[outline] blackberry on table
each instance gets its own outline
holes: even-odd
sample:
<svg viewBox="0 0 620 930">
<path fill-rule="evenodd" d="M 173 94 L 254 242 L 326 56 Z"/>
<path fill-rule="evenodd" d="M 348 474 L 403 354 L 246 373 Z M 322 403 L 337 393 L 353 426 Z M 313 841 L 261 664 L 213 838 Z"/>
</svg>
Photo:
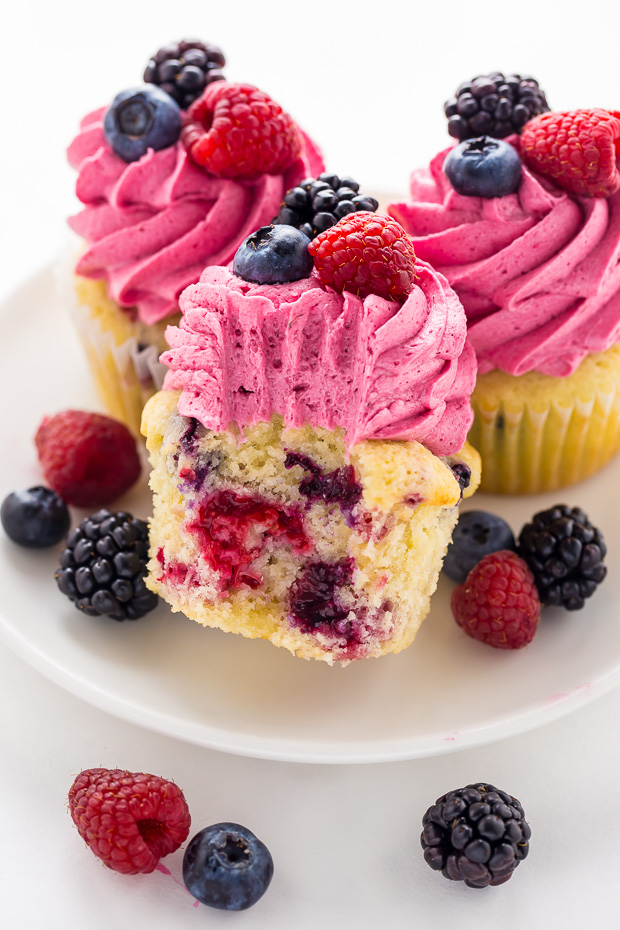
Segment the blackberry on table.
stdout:
<svg viewBox="0 0 620 930">
<path fill-rule="evenodd" d="M 440 798 L 428 809 L 423 818 L 423 830 L 420 838 L 425 860 L 432 869 L 440 871 L 445 878 L 454 881 L 464 881 L 467 886 L 476 888 L 501 884 L 510 879 L 519 862 L 528 856 L 531 831 L 520 802 L 509 794 L 485 783 L 475 783 L 448 793 Z"/>
<path fill-rule="evenodd" d="M 606 576 L 607 570 L 603 561 L 607 551 L 601 531 L 591 524 L 586 514 L 579 507 L 571 508 L 566 505 L 558 505 L 538 513 L 522 529 L 518 539 L 517 552 L 526 561 L 534 577 L 542 604 L 562 606 L 569 610 L 582 609 L 586 599 L 590 597 Z"/>
<path fill-rule="evenodd" d="M 461 83 L 454 96 L 444 104 L 444 112 L 448 120 L 448 130 L 451 136 L 461 141 L 473 137 L 484 135 L 501 138 L 515 133 L 519 134 L 528 120 L 550 109 L 544 92 L 533 77 L 517 74 L 505 75 L 499 71 Z"/>
<path fill-rule="evenodd" d="M 125 511 L 110 512 L 104 509 L 84 519 L 70 535 L 60 558 L 60 565 L 54 576 L 59 588 L 77 607 L 89 616 L 106 615 L 117 621 L 137 619 L 157 607 L 158 597 L 147 589 L 144 578 L 148 559 L 148 525 Z"/>
<path fill-rule="evenodd" d="M 379 202 L 373 197 L 359 194 L 359 183 L 348 177 L 341 177 L 324 171 L 317 179 L 308 178 L 286 193 L 278 215 L 274 220 L 274 224 L 291 225 L 300 230 L 311 240 L 334 225 L 346 215 L 360 211 L 376 212 Z"/>
<path fill-rule="evenodd" d="M 225 56 L 219 47 L 204 43 L 196 39 L 186 39 L 176 43 L 171 43 L 159 49 L 147 64 L 143 78 L 145 82 L 158 85 L 174 99 L 182 109 L 187 109 L 202 93 L 205 87 L 212 82 L 225 79 L 222 69 L 225 64 Z"/>
</svg>

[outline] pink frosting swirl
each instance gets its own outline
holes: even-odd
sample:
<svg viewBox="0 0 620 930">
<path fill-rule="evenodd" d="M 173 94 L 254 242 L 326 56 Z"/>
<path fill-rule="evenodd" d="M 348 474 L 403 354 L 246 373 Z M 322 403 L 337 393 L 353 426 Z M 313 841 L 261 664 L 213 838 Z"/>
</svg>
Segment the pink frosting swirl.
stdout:
<svg viewBox="0 0 620 930">
<path fill-rule="evenodd" d="M 104 137 L 102 120 L 107 107 L 89 113 L 68 150 L 69 163 L 79 172 L 75 192 L 86 208 L 69 220 L 69 225 L 89 243 L 77 265 L 76 272 L 90 278 L 105 278 L 110 297 L 123 307 L 135 307 L 141 321 L 150 325 L 177 311 L 179 295 L 186 286 L 197 281 L 205 266 L 229 263 L 241 242 L 252 232 L 273 220 L 285 192 L 306 176 L 315 176 L 325 169 L 320 152 L 305 133 L 302 157 L 281 175 L 264 175 L 253 181 L 219 180 L 191 163 L 181 142 L 160 151 L 150 150 L 136 162 L 127 163 L 114 153 Z"/>
<path fill-rule="evenodd" d="M 434 157 L 428 169 L 414 171 L 411 178 L 411 202 L 393 204 L 388 210 L 414 238 L 416 255 L 432 263 L 445 275 L 462 300 L 468 318 L 470 338 L 477 355 L 481 373 L 497 368 L 514 375 L 534 370 L 557 377 L 571 374 L 587 354 L 603 351 L 620 340 L 620 194 L 605 198 L 579 198 L 560 190 L 524 167 L 520 186 L 515 194 L 491 199 L 461 196 L 452 188 L 442 169 L 449 148 Z M 518 149 L 518 137 L 507 139 Z"/>
<path fill-rule="evenodd" d="M 464 443 L 473 416 L 469 401 L 476 377 L 475 355 L 466 337 L 466 321 L 462 306 L 443 276 L 424 263 L 419 263 L 414 289 L 403 305 L 372 295 L 363 300 L 350 293 L 339 294 L 322 284 L 314 272 L 309 278 L 283 285 L 257 285 L 246 282 L 224 268 L 206 268 L 198 284 L 188 287 L 181 296 L 182 319 L 179 327 L 168 327 L 166 335 L 171 348 L 161 359 L 170 368 L 163 387 L 182 390 L 178 410 L 185 416 L 197 418 L 205 427 L 220 431 L 233 422 L 245 426 L 281 414 L 289 427 L 304 425 L 345 428 L 348 447 L 364 439 L 418 440 L 436 454 L 445 455 L 458 451 Z"/>
</svg>

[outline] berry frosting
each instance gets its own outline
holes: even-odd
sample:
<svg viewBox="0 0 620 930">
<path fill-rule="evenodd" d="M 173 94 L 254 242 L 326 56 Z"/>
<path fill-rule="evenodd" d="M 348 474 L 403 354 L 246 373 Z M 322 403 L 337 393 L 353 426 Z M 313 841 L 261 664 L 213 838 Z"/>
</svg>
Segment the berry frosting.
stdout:
<svg viewBox="0 0 620 930">
<path fill-rule="evenodd" d="M 516 376 L 532 370 L 554 376 L 569 376 L 588 354 L 603 351 L 620 340 L 620 192 L 608 198 L 579 197 L 561 190 L 523 165 L 521 185 L 514 194 L 488 199 L 459 195 L 452 187 L 442 168 L 450 147 L 434 157 L 428 169 L 415 170 L 411 177 L 411 201 L 393 204 L 389 211 L 413 237 L 416 255 L 432 264 L 444 274 L 462 301 L 468 320 L 468 334 L 475 349 L 481 374 L 497 368 Z M 518 150 L 518 137 L 512 135 L 508 140 Z"/>
<path fill-rule="evenodd" d="M 166 335 L 171 348 L 161 359 L 169 367 L 164 386 L 168 390 L 181 389 L 179 413 L 199 420 L 207 429 L 224 430 L 233 422 L 243 427 L 281 414 L 287 426 L 295 428 L 307 422 L 312 426 L 344 428 L 348 447 L 365 439 L 418 440 L 439 456 L 461 449 L 473 417 L 469 401 L 476 375 L 475 355 L 466 337 L 466 321 L 461 304 L 443 276 L 421 261 L 412 291 L 402 305 L 372 294 L 363 300 L 352 293 L 339 294 L 321 282 L 316 272 L 298 281 L 279 285 L 257 285 L 243 280 L 224 268 L 206 268 L 198 284 L 186 288 L 179 301 L 183 314 L 179 327 L 168 327 Z"/>
<path fill-rule="evenodd" d="M 300 158 L 282 174 L 265 174 L 251 181 L 216 178 L 191 162 L 181 142 L 158 151 L 150 150 L 135 162 L 126 163 L 114 152 L 104 137 L 103 120 L 107 108 L 98 109 L 86 116 L 68 150 L 68 160 L 78 173 L 76 192 L 85 209 L 69 220 L 70 227 L 87 241 L 87 247 L 77 263 L 76 272 L 86 277 L 105 279 L 110 297 L 123 307 L 135 308 L 141 321 L 150 325 L 177 311 L 179 294 L 187 285 L 197 282 L 205 266 L 229 263 L 240 243 L 254 230 L 272 220 L 286 192 L 305 177 L 324 170 L 319 148 L 302 132 L 304 146 Z"/>
</svg>

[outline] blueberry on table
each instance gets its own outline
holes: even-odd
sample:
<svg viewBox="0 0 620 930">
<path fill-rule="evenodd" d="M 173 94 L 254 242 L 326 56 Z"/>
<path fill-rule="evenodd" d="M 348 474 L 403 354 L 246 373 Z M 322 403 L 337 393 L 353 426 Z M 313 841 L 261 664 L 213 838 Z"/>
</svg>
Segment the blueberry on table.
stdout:
<svg viewBox="0 0 620 930">
<path fill-rule="evenodd" d="M 179 138 L 181 129 L 181 111 L 179 106 L 169 94 L 155 85 L 148 84 L 141 87 L 125 90 L 118 94 L 104 115 L 104 135 L 115 153 L 128 163 L 138 160 L 150 149 L 160 150 L 175 144 Z"/>
<path fill-rule="evenodd" d="M 521 176 L 521 160 L 515 148 L 508 143 L 487 135 L 469 139 L 451 149 L 443 162 L 443 170 L 456 192 L 464 196 L 473 196 L 487 198 L 501 197 L 515 192 L 520 184 Z"/>
<path fill-rule="evenodd" d="M 273 225 L 262 227 L 247 237 L 236 252 L 233 263 L 233 273 L 247 281 L 260 284 L 271 284 L 292 282 L 309 276 L 314 263 L 308 252 L 309 238 L 300 230 L 288 225 Z"/>
<path fill-rule="evenodd" d="M 470 571 L 488 554 L 501 550 L 515 550 L 515 540 L 511 528 L 500 516 L 484 511 L 473 510 L 462 513 L 454 530 L 451 544 L 449 545 L 443 566 L 444 573 L 453 580 L 462 585 Z"/>
<path fill-rule="evenodd" d="M 274 869 L 272 857 L 266 846 L 248 829 L 236 823 L 224 822 L 204 828 L 192 838 L 185 852 L 183 862 L 183 878 L 188 891 L 200 902 L 210 907 L 232 911 L 244 910 L 252 906 L 263 896 L 271 881 Z"/>
<path fill-rule="evenodd" d="M 66 536 L 70 526 L 70 518 L 66 503 L 53 491 L 41 485 L 24 490 L 12 492 L 3 501 L 0 512 L 2 526 L 9 537 L 18 544 L 30 548 L 46 548 L 54 545 Z"/>
</svg>

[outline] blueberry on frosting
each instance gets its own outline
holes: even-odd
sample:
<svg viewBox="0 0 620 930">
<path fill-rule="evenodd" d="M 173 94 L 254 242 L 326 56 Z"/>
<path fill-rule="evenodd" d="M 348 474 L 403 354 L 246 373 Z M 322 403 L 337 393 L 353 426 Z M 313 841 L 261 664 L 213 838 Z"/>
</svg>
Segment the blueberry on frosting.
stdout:
<svg viewBox="0 0 620 930">
<path fill-rule="evenodd" d="M 287 225 L 263 226 L 246 238 L 237 251 L 233 263 L 233 270 L 236 275 L 249 282 L 264 284 L 288 283 L 307 277 L 313 269 L 313 260 L 308 252 L 309 238 L 298 229 Z"/>
<path fill-rule="evenodd" d="M 160 150 L 175 144 L 179 137 L 181 128 L 181 112 L 178 105 L 169 94 L 153 84 L 123 91 L 117 95 L 105 114 L 104 121 L 104 134 L 113 151 L 127 162 L 133 162 L 142 157 L 149 149 Z"/>
<path fill-rule="evenodd" d="M 504 196 L 515 192 L 521 180 L 521 161 L 515 148 L 508 143 L 488 136 L 481 137 L 467 140 L 454 147 L 445 158 L 443 169 L 448 179 L 456 191 L 461 195 L 488 198 Z"/>
</svg>

